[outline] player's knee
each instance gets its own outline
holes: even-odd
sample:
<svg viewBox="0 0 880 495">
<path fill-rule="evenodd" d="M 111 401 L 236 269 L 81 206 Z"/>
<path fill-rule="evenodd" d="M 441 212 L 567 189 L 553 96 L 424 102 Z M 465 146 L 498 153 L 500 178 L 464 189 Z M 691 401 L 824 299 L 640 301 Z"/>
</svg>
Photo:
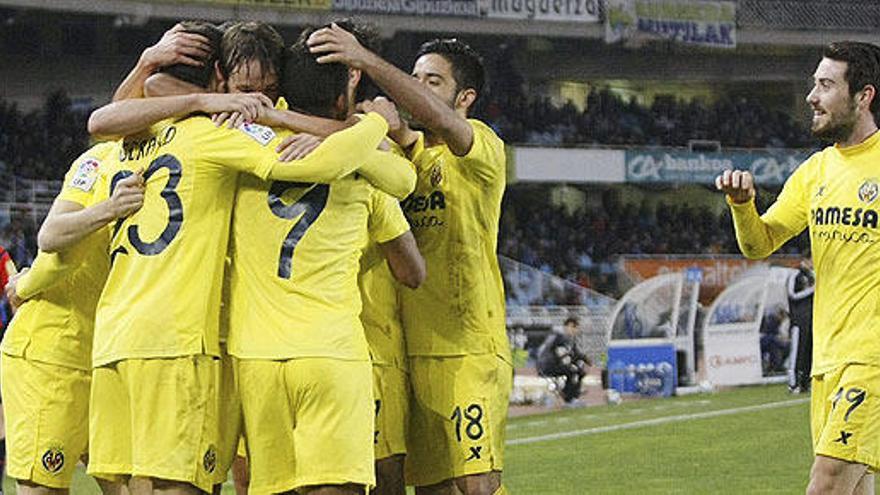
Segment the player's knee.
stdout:
<svg viewBox="0 0 880 495">
<path fill-rule="evenodd" d="M 151 481 L 153 494 L 174 495 L 201 495 L 203 492 L 195 486 L 189 483 L 184 482 L 152 478 Z"/>
<path fill-rule="evenodd" d="M 840 493 L 841 488 L 847 483 L 847 463 L 833 459 L 821 457 L 817 457 L 811 470 L 810 481 L 806 493 L 808 495 L 823 495 L 835 493 Z"/>
<path fill-rule="evenodd" d="M 16 483 L 16 493 L 22 495 L 67 495 L 70 491 L 67 489 L 53 488 L 37 484 L 29 481 L 17 480 Z"/>
<path fill-rule="evenodd" d="M 456 487 L 465 495 L 494 495 L 501 486 L 500 472 L 490 472 L 456 478 L 455 483 Z"/>
<path fill-rule="evenodd" d="M 396 455 L 391 457 L 382 459 L 376 461 L 376 480 L 377 484 L 376 495 L 397 495 L 405 493 L 405 486 L 403 473 L 404 465 L 404 455 Z"/>
</svg>

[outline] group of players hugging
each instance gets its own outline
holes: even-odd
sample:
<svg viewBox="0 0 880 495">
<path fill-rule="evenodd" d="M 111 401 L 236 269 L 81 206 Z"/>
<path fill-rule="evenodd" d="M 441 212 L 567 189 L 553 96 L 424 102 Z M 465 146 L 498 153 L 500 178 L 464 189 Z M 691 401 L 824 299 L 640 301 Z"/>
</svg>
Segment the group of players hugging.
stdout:
<svg viewBox="0 0 880 495">
<path fill-rule="evenodd" d="M 512 373 L 501 278 L 496 255 L 498 224 L 506 174 L 504 143 L 487 125 L 468 116 L 486 85 L 482 60 L 468 45 L 450 38 L 423 44 L 408 75 L 377 55 L 375 32 L 347 20 L 307 30 L 289 47 L 271 26 L 253 21 L 216 25 L 188 21 L 177 24 L 143 54 L 108 104 L 92 113 L 88 128 L 98 142 L 73 162 L 38 236 L 40 251 L 32 266 L 11 279 L 5 290 L 17 310 L 0 348 L 8 451 L 8 472 L 21 494 L 67 493 L 77 463 L 82 460 L 106 493 L 192 493 L 217 491 L 233 469 L 237 488 L 256 493 L 344 494 L 368 492 L 402 495 L 410 484 L 421 494 L 501 494 L 505 424 Z M 386 96 L 369 95 L 368 80 Z"/>
</svg>

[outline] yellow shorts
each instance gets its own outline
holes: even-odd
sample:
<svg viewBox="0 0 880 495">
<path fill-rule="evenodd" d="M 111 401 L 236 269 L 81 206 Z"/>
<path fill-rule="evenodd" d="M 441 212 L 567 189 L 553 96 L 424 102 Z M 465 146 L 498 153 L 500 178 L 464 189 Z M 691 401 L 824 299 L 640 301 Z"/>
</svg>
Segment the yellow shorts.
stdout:
<svg viewBox="0 0 880 495">
<path fill-rule="evenodd" d="M 226 353 L 225 345 L 221 344 L 221 356 L 218 368 L 218 413 L 219 431 L 217 455 L 217 463 L 215 483 L 224 483 L 228 478 L 228 473 L 238 449 L 243 425 L 240 396 L 234 374 L 234 359 Z"/>
<path fill-rule="evenodd" d="M 502 470 L 506 422 L 513 370 L 510 364 L 495 355 L 472 355 L 456 357 L 411 357 L 409 362 L 412 391 L 407 449 L 406 478 L 408 485 L 427 486 L 449 479 L 469 475 Z"/>
<path fill-rule="evenodd" d="M 88 474 L 117 481 L 120 476 L 140 476 L 189 483 L 206 492 L 211 493 L 217 471 L 218 419 L 217 390 L 218 360 L 206 354 L 176 358 L 124 360 L 93 369 L 90 408 L 90 456 Z"/>
<path fill-rule="evenodd" d="M 256 360 L 237 360 L 237 372 L 242 400 L 250 477 L 250 490 L 254 493 L 280 493 L 308 486 L 349 484 L 375 486 L 373 445 L 374 415 L 372 389 L 371 363 L 323 358 L 302 358 L 282 361 Z"/>
<path fill-rule="evenodd" d="M 384 459 L 396 455 L 406 453 L 406 435 L 407 419 L 409 412 L 409 380 L 406 372 L 395 366 L 373 364 L 373 389 L 375 401 L 375 429 L 374 436 L 375 456 L 376 460 Z"/>
<path fill-rule="evenodd" d="M 33 361 L 3 354 L 0 360 L 0 369 L 7 438 L 7 468 L 9 477 L 59 489 L 69 488 L 76 465 L 88 447 L 88 418 L 90 375 L 88 371 Z"/>
<path fill-rule="evenodd" d="M 849 364 L 825 374 L 812 377 L 811 426 L 815 454 L 867 465 L 875 472 L 880 471 L 880 366 Z"/>
</svg>

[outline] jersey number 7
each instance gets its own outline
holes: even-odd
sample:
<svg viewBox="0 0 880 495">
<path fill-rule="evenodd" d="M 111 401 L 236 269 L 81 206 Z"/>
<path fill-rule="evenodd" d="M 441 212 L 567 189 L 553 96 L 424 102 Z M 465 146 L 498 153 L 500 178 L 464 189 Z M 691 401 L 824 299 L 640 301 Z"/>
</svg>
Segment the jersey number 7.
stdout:
<svg viewBox="0 0 880 495">
<path fill-rule="evenodd" d="M 276 181 L 271 184 L 268 196 L 268 205 L 273 214 L 280 218 L 291 220 L 296 219 L 295 223 L 282 243 L 280 251 L 277 275 L 283 279 L 290 279 L 292 275 L 292 259 L 295 248 L 308 229 L 319 216 L 326 205 L 329 193 L 329 186 L 325 184 L 315 184 L 309 183 Z M 295 191 L 292 195 L 300 198 L 291 204 L 286 204 L 282 198 L 291 190 Z"/>
</svg>

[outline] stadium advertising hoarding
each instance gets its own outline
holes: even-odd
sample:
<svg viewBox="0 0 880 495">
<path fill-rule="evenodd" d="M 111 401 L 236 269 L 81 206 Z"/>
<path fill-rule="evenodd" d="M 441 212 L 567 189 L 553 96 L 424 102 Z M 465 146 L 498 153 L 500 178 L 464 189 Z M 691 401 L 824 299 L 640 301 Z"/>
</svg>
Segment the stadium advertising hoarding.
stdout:
<svg viewBox="0 0 880 495">
<path fill-rule="evenodd" d="M 563 22 L 599 23 L 599 0 L 480 0 L 480 10 L 483 15 L 490 18 Z"/>
<path fill-rule="evenodd" d="M 516 146 L 509 154 L 508 167 L 515 171 L 516 180 L 527 182 L 608 183 L 621 183 L 625 181 L 624 168 L 625 152 L 618 150 L 584 149 L 570 149 Z"/>
<path fill-rule="evenodd" d="M 801 162 L 808 158 L 808 154 L 796 151 L 769 152 L 765 151 L 710 153 L 697 153 L 682 151 L 635 149 L 626 151 L 626 182 L 645 183 L 697 183 L 712 184 L 718 174 L 727 169 L 751 171 L 757 183 L 763 185 L 782 185 Z"/>
<path fill-rule="evenodd" d="M 720 386 L 751 384 L 760 383 L 762 379 L 762 362 L 760 344 L 760 336 L 756 325 L 750 322 L 721 325 L 717 325 L 707 329 L 704 338 L 704 352 L 706 363 L 707 378 L 713 385 Z"/>
<path fill-rule="evenodd" d="M 324 10 L 329 11 L 332 6 L 332 0 L 191 0 L 183 3 L 196 3 L 225 5 L 267 7 L 280 8 L 296 10 Z M 168 1 L 162 0 L 166 3 L 182 3 Z"/>
<path fill-rule="evenodd" d="M 335 12 L 355 12 L 384 14 L 430 16 L 457 17 L 479 17 L 480 11 L 478 0 L 332 0 L 332 7 Z"/>
<path fill-rule="evenodd" d="M 694 2 L 690 0 L 606 0 L 605 39 L 607 43 L 616 43 L 639 35 L 667 39 L 681 43 L 721 48 L 736 48 L 736 1 L 710 1 Z"/>
<path fill-rule="evenodd" d="M 749 260 L 737 255 L 720 255 L 701 257 L 684 257 L 646 256 L 621 256 L 621 266 L 622 270 L 637 280 L 646 280 L 659 275 L 687 271 L 691 269 L 699 269 L 702 273 L 700 289 L 700 303 L 708 304 L 729 285 L 741 277 L 747 270 L 768 265 L 768 261 Z M 769 260 L 769 264 L 796 268 L 799 264 L 800 258 L 796 256 L 775 256 Z"/>
</svg>

